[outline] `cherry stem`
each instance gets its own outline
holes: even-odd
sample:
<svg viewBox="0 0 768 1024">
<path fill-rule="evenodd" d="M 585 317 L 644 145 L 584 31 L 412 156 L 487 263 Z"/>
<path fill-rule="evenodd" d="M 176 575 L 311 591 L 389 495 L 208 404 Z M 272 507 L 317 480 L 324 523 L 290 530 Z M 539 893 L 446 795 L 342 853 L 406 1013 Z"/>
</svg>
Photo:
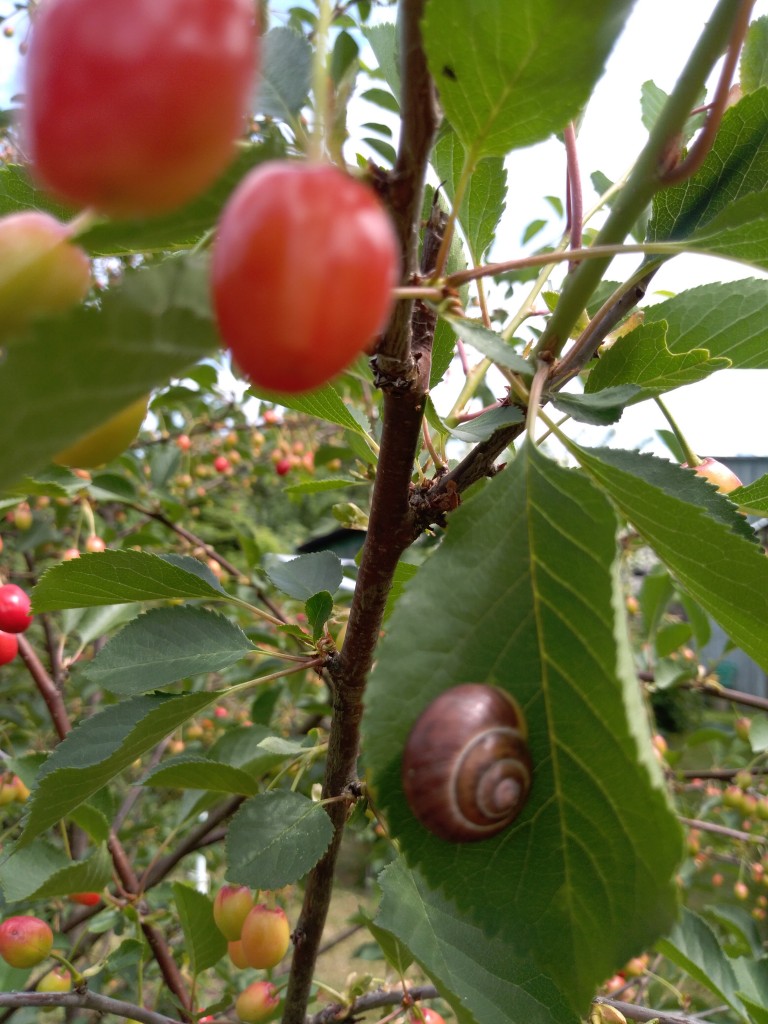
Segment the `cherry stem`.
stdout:
<svg viewBox="0 0 768 1024">
<path fill-rule="evenodd" d="M 667 421 L 684 454 L 686 463 L 689 468 L 694 468 L 701 464 L 702 460 L 694 453 L 688 442 L 666 405 L 660 397 L 656 396 L 654 400 Z"/>
</svg>

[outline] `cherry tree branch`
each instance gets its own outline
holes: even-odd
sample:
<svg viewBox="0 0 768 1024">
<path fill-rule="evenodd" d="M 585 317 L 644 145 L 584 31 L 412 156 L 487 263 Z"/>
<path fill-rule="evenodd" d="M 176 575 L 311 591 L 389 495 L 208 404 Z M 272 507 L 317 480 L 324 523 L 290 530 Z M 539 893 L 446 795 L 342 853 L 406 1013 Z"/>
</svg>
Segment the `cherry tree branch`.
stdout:
<svg viewBox="0 0 768 1024">
<path fill-rule="evenodd" d="M 390 990 L 381 990 L 360 996 L 347 1005 L 337 1003 L 328 1005 L 322 1010 L 308 1018 L 306 1024 L 334 1024 L 342 1020 L 352 1020 L 360 1013 L 389 1006 L 410 1006 L 421 1000 L 438 998 L 439 994 L 434 986 L 425 985 L 412 987 L 404 994 L 402 988 Z"/>
<path fill-rule="evenodd" d="M 363 689 L 378 640 L 386 600 L 400 554 L 414 538 L 409 498 L 413 463 L 418 446 L 429 377 L 434 316 L 420 303 L 398 302 L 390 324 L 374 358 L 376 382 L 384 391 L 383 429 L 368 528 L 342 652 L 329 663 L 333 710 L 323 788 L 323 799 L 349 796 L 325 805 L 335 831 L 329 849 L 307 878 L 302 909 L 294 934 L 294 952 L 283 1014 L 283 1024 L 303 1024 L 333 887 L 335 868 L 349 806 L 354 799 Z M 400 243 L 404 275 L 408 280 L 416 270 L 422 198 L 428 158 L 437 125 L 435 94 L 422 47 L 420 26 L 425 0 L 405 0 L 401 5 L 400 31 L 402 128 L 397 161 L 385 192 Z"/>
<path fill-rule="evenodd" d="M 176 1018 L 172 1018 L 136 1005 L 85 990 L 65 993 L 19 992 L 0 992 L 0 1007 L 9 1007 L 15 1009 L 27 1007 L 63 1007 L 69 1009 L 85 1009 L 94 1011 L 100 1014 L 109 1014 L 128 1019 L 139 1021 L 143 1024 L 183 1024 Z"/>
</svg>

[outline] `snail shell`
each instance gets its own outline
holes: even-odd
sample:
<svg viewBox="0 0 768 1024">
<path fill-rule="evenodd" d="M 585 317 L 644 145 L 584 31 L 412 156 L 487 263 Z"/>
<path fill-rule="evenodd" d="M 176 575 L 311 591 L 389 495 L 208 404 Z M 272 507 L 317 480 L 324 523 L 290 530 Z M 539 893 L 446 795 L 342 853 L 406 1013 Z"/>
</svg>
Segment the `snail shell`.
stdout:
<svg viewBox="0 0 768 1024">
<path fill-rule="evenodd" d="M 527 728 L 520 708 L 506 691 L 484 684 L 469 683 L 447 690 L 428 706 L 414 724 L 405 746 L 402 765 L 402 782 L 406 798 L 413 813 L 430 832 L 449 842 L 471 842 L 489 838 L 506 828 L 521 813 L 531 785 L 532 765 L 526 741 Z"/>
</svg>

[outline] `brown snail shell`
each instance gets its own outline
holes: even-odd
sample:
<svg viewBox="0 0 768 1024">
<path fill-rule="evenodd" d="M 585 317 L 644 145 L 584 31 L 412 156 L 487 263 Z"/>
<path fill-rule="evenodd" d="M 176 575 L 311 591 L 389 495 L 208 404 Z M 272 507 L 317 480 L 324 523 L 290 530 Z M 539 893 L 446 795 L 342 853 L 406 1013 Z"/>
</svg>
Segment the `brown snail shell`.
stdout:
<svg viewBox="0 0 768 1024">
<path fill-rule="evenodd" d="M 527 728 L 520 707 L 506 691 L 486 684 L 468 683 L 447 690 L 428 706 L 414 724 L 405 746 L 402 765 L 402 782 L 406 798 L 413 813 L 430 832 L 448 842 L 469 842 L 486 839 L 503 830 L 519 815 L 525 803 L 532 781 L 532 764 L 527 745 Z"/>
</svg>

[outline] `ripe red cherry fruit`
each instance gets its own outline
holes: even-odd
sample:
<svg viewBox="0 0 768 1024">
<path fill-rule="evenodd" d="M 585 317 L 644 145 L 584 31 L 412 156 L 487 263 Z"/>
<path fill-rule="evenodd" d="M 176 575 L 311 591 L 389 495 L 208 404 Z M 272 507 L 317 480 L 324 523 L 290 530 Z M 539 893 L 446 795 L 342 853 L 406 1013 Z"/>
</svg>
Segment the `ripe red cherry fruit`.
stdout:
<svg viewBox="0 0 768 1024">
<path fill-rule="evenodd" d="M 220 455 L 215 458 L 213 465 L 217 473 L 224 473 L 229 470 L 231 465 L 230 461 L 226 456 Z"/>
<path fill-rule="evenodd" d="M 278 475 L 283 476 L 289 473 L 292 467 L 292 463 L 290 459 L 286 458 L 280 458 L 275 464 L 275 470 Z"/>
<path fill-rule="evenodd" d="M 0 631 L 0 665 L 8 664 L 18 655 L 18 640 L 16 634 L 4 632 Z"/>
<path fill-rule="evenodd" d="M 74 893 L 69 895 L 70 902 L 71 901 L 84 906 L 93 906 L 98 905 L 101 901 L 101 894 L 97 892 L 83 892 L 81 893 Z"/>
<path fill-rule="evenodd" d="M 230 198 L 220 221 L 212 259 L 213 298 L 220 334 L 242 371 L 257 387 L 296 393 L 317 387 L 335 376 L 372 344 L 388 318 L 398 274 L 398 245 L 389 216 L 371 189 L 331 165 L 277 161 L 260 165 L 246 177 Z"/>
<path fill-rule="evenodd" d="M 35 19 L 26 66 L 26 104 L 21 128 L 34 174 L 43 185 L 65 200 L 118 216 L 154 214 L 178 207 L 209 186 L 233 158 L 236 141 L 243 131 L 257 59 L 257 36 L 251 0 L 43 0 Z"/>
<path fill-rule="evenodd" d="M 22 633 L 29 627 L 32 621 L 32 617 L 29 613 L 31 602 L 25 591 L 15 584 L 0 585 L 0 630 L 9 633 Z"/>
<path fill-rule="evenodd" d="M 12 967 L 25 968 L 37 965 L 48 956 L 53 944 L 53 934 L 47 923 L 33 916 L 15 916 L 5 920 L 0 926 L 0 956 Z"/>
<path fill-rule="evenodd" d="M 446 1024 L 444 1018 L 436 1011 L 428 1007 L 419 1007 L 417 1011 L 412 1011 L 410 1015 L 410 1020 L 411 1024 L 440 1024 Z"/>
</svg>

